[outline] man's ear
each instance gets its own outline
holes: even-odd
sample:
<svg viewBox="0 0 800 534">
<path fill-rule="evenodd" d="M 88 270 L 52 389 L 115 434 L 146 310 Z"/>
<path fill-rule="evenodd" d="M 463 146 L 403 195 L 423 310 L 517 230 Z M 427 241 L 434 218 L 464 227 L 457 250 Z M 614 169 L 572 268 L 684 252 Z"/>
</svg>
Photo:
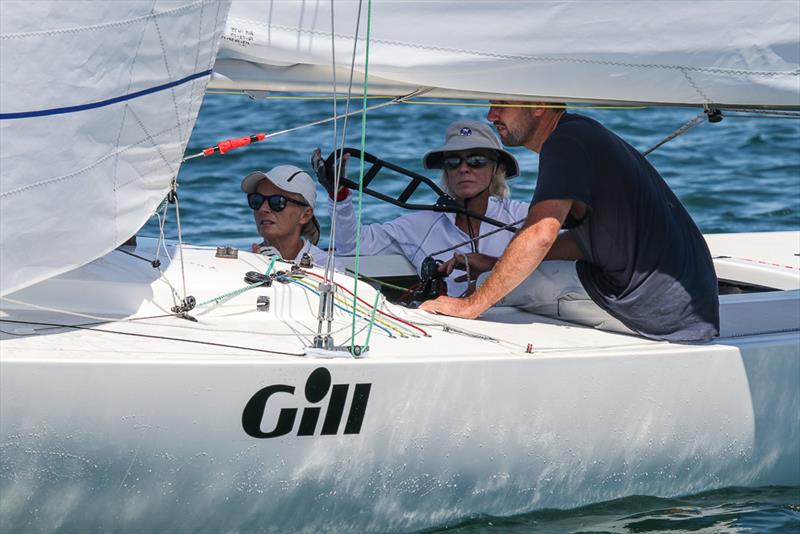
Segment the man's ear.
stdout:
<svg viewBox="0 0 800 534">
<path fill-rule="evenodd" d="M 530 112 L 532 117 L 536 118 L 540 118 L 551 108 L 545 107 L 532 107 L 528 108 Z M 547 106 L 549 103 L 541 102 L 535 102 L 534 104 L 543 106 Z"/>
</svg>

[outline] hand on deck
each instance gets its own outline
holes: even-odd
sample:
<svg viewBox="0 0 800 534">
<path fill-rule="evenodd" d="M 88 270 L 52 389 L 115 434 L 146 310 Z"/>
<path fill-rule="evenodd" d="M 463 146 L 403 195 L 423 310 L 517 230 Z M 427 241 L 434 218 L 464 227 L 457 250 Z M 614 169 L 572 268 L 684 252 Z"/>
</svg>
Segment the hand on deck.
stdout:
<svg viewBox="0 0 800 534">
<path fill-rule="evenodd" d="M 480 310 L 473 306 L 469 297 L 465 298 L 458 298 L 442 296 L 434 300 L 427 301 L 421 304 L 419 308 L 430 313 L 439 314 L 468 319 L 476 319 L 484 310 Z"/>
<path fill-rule="evenodd" d="M 571 200 L 546 200 L 533 205 L 525 225 L 510 243 L 483 285 L 468 297 L 461 299 L 449 297 L 440 297 L 436 300 L 423 303 L 419 308 L 428 312 L 470 319 L 474 319 L 487 310 L 516 287 L 535 270 L 547 254 L 555 241 L 572 204 Z"/>
</svg>

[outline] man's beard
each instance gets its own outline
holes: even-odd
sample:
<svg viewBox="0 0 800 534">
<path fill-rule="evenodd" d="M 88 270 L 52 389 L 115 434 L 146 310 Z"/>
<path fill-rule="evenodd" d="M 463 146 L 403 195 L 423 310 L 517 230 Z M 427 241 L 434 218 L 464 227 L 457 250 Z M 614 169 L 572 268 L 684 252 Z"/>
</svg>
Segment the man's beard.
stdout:
<svg viewBox="0 0 800 534">
<path fill-rule="evenodd" d="M 516 129 L 512 130 L 507 123 L 501 122 L 499 123 L 503 126 L 505 135 L 498 130 L 499 135 L 503 144 L 510 147 L 523 146 L 532 135 L 536 128 L 536 122 L 532 121 L 525 121 L 525 123 Z M 494 124 L 497 130 L 497 123 Z"/>
<path fill-rule="evenodd" d="M 506 127 L 506 135 L 504 138 L 501 134 L 501 139 L 504 146 L 514 147 L 524 145 L 524 139 L 520 132 L 512 131 Z"/>
</svg>

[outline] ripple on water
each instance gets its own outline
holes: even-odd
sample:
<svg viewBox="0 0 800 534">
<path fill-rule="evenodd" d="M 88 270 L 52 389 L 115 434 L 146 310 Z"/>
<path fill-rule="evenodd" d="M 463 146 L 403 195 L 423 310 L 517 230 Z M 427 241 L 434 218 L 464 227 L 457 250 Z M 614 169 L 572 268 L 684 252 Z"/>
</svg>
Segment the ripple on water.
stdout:
<svg viewBox="0 0 800 534">
<path fill-rule="evenodd" d="M 497 531 L 514 533 L 533 532 L 614 533 L 662 532 L 683 533 L 757 532 L 762 533 L 797 532 L 800 527 L 800 487 L 764 487 L 760 488 L 728 488 L 674 499 L 640 496 L 634 496 L 595 504 L 570 510 L 544 510 L 506 518 L 480 517 L 433 531 L 463 533 L 482 532 L 490 528 Z"/>
</svg>

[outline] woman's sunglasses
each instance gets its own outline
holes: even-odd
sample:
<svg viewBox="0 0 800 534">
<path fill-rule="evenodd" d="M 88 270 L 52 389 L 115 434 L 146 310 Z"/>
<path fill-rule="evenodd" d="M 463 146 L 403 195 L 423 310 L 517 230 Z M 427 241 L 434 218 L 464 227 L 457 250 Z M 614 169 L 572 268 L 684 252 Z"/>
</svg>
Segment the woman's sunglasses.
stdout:
<svg viewBox="0 0 800 534">
<path fill-rule="evenodd" d="M 284 210 L 289 202 L 306 207 L 310 206 L 308 204 L 279 194 L 265 196 L 258 193 L 251 193 L 247 195 L 247 199 L 249 207 L 254 210 L 259 210 L 265 201 L 267 202 L 271 211 L 276 212 Z"/>
<path fill-rule="evenodd" d="M 447 169 L 452 170 L 457 169 L 461 164 L 464 160 L 470 168 L 480 168 L 484 167 L 490 163 L 494 163 L 494 160 L 484 155 L 476 154 L 472 155 L 468 155 L 464 157 L 457 155 L 448 156 L 443 158 L 443 166 Z"/>
</svg>

